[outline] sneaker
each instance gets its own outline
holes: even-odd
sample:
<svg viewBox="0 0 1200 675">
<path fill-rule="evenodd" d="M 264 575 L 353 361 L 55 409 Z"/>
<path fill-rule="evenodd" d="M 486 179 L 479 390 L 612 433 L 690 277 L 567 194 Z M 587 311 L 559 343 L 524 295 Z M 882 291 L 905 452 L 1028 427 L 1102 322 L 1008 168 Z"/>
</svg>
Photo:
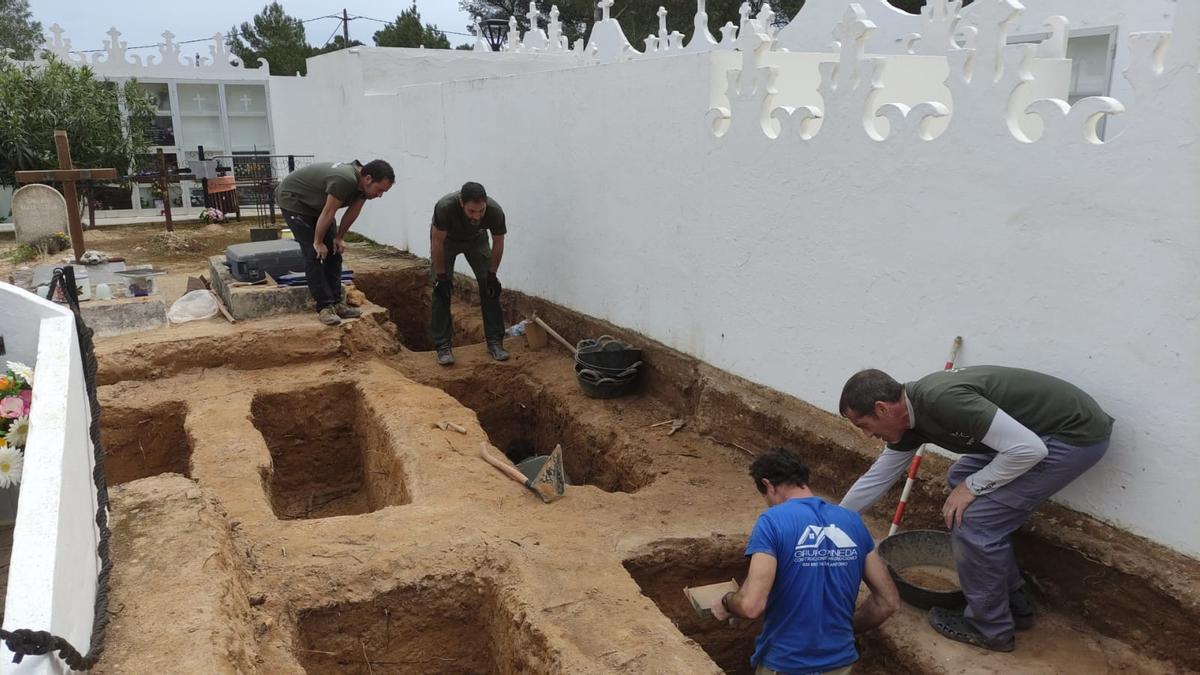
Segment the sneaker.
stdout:
<svg viewBox="0 0 1200 675">
<path fill-rule="evenodd" d="M 450 346 L 445 346 L 437 347 L 436 352 L 437 361 L 439 365 L 446 366 L 452 365 L 455 361 Z"/>
<path fill-rule="evenodd" d="M 341 324 L 341 319 L 333 306 L 328 306 L 321 309 L 318 314 L 318 318 L 324 325 L 335 326 Z"/>
<path fill-rule="evenodd" d="M 497 342 L 489 342 L 487 345 L 487 352 L 497 361 L 506 361 L 509 357 L 509 353 L 503 348 L 501 343 Z"/>
<path fill-rule="evenodd" d="M 950 639 L 994 651 L 1005 652 L 1012 652 L 1015 647 L 1015 638 L 1011 635 L 990 638 L 985 636 L 973 625 L 966 618 L 961 611 L 950 610 L 934 606 L 928 614 L 928 621 L 931 627 L 940 634 Z"/>
<path fill-rule="evenodd" d="M 362 311 L 359 309 L 348 305 L 344 302 L 340 302 L 333 307 L 338 317 L 345 319 L 350 319 L 362 317 Z"/>
<path fill-rule="evenodd" d="M 1034 608 L 1022 588 L 1010 592 L 1009 597 L 1010 610 L 1017 630 L 1028 630 L 1034 627 L 1035 617 Z"/>
</svg>

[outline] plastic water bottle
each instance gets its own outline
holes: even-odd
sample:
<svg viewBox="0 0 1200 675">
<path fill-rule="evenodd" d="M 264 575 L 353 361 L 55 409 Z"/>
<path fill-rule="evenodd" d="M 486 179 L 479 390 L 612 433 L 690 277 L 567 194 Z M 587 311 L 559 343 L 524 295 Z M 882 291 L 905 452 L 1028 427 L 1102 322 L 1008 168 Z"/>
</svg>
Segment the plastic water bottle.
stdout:
<svg viewBox="0 0 1200 675">
<path fill-rule="evenodd" d="M 527 322 L 523 320 L 505 330 L 505 336 L 514 337 L 524 335 Z"/>
</svg>

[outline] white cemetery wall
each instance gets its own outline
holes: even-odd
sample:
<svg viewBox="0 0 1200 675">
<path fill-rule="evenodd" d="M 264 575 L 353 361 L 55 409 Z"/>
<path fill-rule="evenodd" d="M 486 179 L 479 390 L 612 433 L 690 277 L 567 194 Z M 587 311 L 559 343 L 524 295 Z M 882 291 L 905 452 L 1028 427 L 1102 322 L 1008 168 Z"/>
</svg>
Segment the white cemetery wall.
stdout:
<svg viewBox="0 0 1200 675">
<path fill-rule="evenodd" d="M 66 638 L 82 652 L 87 652 L 90 640 L 99 561 L 96 551 L 99 533 L 95 524 L 96 495 L 92 479 L 94 460 L 89 432 L 90 414 L 73 314 L 68 310 L 8 284 L 0 283 L 0 323 L 8 352 L 6 359 L 25 362 L 35 368 L 31 417 L 9 571 L 4 620 L 5 629 L 26 628 L 48 631 Z M 6 673 L 64 673 L 68 670 L 56 656 L 26 657 L 21 664 L 13 666 L 8 648 L 0 647 L 0 660 Z"/>
</svg>

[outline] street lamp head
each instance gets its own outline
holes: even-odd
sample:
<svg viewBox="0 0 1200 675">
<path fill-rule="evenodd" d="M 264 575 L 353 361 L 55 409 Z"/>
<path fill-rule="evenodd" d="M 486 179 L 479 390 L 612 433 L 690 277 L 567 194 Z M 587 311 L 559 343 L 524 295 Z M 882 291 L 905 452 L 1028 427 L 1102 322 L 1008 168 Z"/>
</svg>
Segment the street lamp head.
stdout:
<svg viewBox="0 0 1200 675">
<path fill-rule="evenodd" d="M 509 23 L 507 19 L 495 18 L 490 18 L 479 22 L 480 29 L 485 39 L 493 51 L 500 51 L 507 37 L 509 30 Z"/>
</svg>

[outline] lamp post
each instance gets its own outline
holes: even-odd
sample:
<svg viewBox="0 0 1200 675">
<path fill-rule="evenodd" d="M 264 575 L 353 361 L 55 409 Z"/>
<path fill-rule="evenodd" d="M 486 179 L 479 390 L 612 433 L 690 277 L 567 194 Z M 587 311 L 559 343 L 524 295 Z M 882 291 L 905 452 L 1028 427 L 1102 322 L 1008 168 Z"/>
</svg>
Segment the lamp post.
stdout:
<svg viewBox="0 0 1200 675">
<path fill-rule="evenodd" d="M 493 51 L 500 51 L 506 39 L 509 29 L 509 24 L 506 19 L 494 18 L 482 20 L 479 25 L 482 32 L 483 36 Z"/>
</svg>

